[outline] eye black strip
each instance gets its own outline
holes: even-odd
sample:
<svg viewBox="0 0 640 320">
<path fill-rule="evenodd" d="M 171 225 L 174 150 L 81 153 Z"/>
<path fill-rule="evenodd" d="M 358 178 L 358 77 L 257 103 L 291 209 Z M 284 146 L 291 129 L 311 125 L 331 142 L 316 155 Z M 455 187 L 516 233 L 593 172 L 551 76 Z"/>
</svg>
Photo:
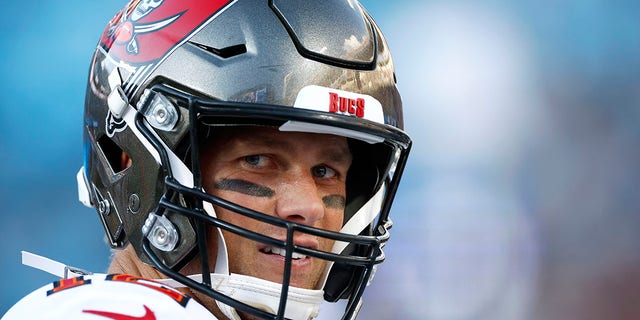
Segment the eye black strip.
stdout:
<svg viewBox="0 0 640 320">
<path fill-rule="evenodd" d="M 215 183 L 215 188 L 242 193 L 250 196 L 259 197 L 271 198 L 275 196 L 275 191 L 270 188 L 253 183 L 245 180 L 237 179 L 223 179 Z M 327 208 L 344 209 L 346 204 L 346 200 L 344 196 L 340 195 L 327 195 L 322 198 L 323 203 Z"/>
<path fill-rule="evenodd" d="M 222 179 L 224 180 L 216 181 L 215 188 L 223 190 L 233 191 L 245 194 L 250 196 L 271 198 L 275 196 L 275 191 L 267 187 L 256 184 L 248 181 L 237 179 Z"/>
<path fill-rule="evenodd" d="M 322 197 L 322 200 L 325 206 L 329 208 L 340 209 L 344 209 L 346 205 L 346 200 L 344 196 L 340 195 L 330 195 Z"/>
</svg>

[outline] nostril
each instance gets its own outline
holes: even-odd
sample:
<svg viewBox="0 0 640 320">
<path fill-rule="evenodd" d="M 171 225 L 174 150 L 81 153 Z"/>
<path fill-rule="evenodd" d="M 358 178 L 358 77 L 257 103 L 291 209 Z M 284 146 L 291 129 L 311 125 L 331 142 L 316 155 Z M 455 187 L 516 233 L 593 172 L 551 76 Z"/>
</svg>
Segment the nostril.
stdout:
<svg viewBox="0 0 640 320">
<path fill-rule="evenodd" d="M 286 217 L 285 219 L 294 222 L 303 222 L 305 221 L 305 217 L 302 215 L 298 214 L 294 214 Z"/>
</svg>

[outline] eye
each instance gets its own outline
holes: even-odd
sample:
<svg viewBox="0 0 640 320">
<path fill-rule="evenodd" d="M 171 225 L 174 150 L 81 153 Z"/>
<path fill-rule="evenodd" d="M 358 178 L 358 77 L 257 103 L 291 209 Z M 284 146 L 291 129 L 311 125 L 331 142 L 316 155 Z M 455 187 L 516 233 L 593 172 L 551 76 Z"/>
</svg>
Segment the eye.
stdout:
<svg viewBox="0 0 640 320">
<path fill-rule="evenodd" d="M 329 167 L 324 165 L 320 165 L 312 168 L 312 172 L 313 176 L 321 178 L 328 179 L 332 178 L 336 176 L 336 171 Z"/>
<path fill-rule="evenodd" d="M 251 155 L 244 157 L 244 161 L 250 165 L 255 166 L 260 166 L 265 164 L 266 160 L 264 156 L 260 155 Z"/>
</svg>

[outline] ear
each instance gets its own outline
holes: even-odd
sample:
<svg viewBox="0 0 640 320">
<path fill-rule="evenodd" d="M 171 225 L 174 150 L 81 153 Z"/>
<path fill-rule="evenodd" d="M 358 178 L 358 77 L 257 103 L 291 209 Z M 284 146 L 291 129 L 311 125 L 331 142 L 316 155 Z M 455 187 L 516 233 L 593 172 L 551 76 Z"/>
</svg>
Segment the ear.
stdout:
<svg viewBox="0 0 640 320">
<path fill-rule="evenodd" d="M 132 162 L 131 158 L 124 152 L 122 152 L 121 157 L 121 168 L 122 170 L 127 168 L 131 166 Z"/>
</svg>

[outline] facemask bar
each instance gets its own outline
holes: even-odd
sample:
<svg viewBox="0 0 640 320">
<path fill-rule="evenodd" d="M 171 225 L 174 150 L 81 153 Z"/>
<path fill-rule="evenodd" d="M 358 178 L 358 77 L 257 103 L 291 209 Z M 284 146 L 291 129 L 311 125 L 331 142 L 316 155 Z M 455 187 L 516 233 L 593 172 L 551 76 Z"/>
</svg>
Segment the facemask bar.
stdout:
<svg viewBox="0 0 640 320">
<path fill-rule="evenodd" d="M 162 144 L 146 124 L 141 112 L 136 115 L 136 126 L 159 153 L 167 188 L 166 193 L 161 199 L 157 214 L 162 216 L 167 209 L 190 217 L 196 225 L 199 251 L 202 257 L 202 282 L 197 282 L 184 276 L 165 265 L 153 249 L 145 235 L 143 239 L 143 250 L 160 271 L 181 283 L 204 293 L 216 300 L 234 307 L 241 311 L 248 312 L 267 319 L 283 319 L 291 271 L 292 253 L 296 252 L 335 263 L 349 264 L 365 270 L 359 278 L 357 288 L 352 294 L 344 319 L 350 318 L 357 308 L 367 281 L 370 277 L 374 266 L 385 259 L 380 249 L 390 236 L 385 226 L 390 225 L 387 217 L 411 144 L 409 138 L 400 130 L 389 126 L 355 125 L 350 121 L 341 116 L 328 115 L 316 111 L 298 110 L 291 112 L 290 108 L 279 106 L 221 102 L 209 100 L 200 100 L 172 88 L 162 85 L 157 85 L 152 89 L 175 99 L 178 104 L 189 109 L 192 145 L 197 145 L 197 131 L 198 115 L 204 114 L 221 120 L 256 117 L 268 122 L 272 121 L 277 122 L 286 119 L 293 121 L 316 123 L 320 125 L 329 124 L 346 129 L 358 131 L 374 136 L 382 136 L 385 140 L 394 144 L 396 167 L 389 173 L 394 176 L 387 178 L 387 195 L 383 201 L 375 232 L 378 236 L 351 235 L 319 229 L 294 223 L 253 211 L 222 199 L 202 192 L 197 148 L 191 147 L 192 169 L 194 176 L 194 188 L 186 187 L 177 182 L 173 176 L 168 156 Z M 210 224 L 222 229 L 241 234 L 250 239 L 273 246 L 286 249 L 284 273 L 281 292 L 281 299 L 277 316 L 231 298 L 211 288 L 210 269 L 208 264 L 206 242 L 206 224 Z M 203 201 L 267 223 L 285 228 L 287 232 L 287 241 L 282 241 L 261 235 L 231 224 L 206 214 L 201 206 Z M 293 244 L 293 232 L 302 232 L 339 241 L 363 245 L 369 248 L 367 256 L 351 256 L 299 247 Z M 178 193 L 191 201 L 191 210 L 171 201 Z"/>
</svg>

